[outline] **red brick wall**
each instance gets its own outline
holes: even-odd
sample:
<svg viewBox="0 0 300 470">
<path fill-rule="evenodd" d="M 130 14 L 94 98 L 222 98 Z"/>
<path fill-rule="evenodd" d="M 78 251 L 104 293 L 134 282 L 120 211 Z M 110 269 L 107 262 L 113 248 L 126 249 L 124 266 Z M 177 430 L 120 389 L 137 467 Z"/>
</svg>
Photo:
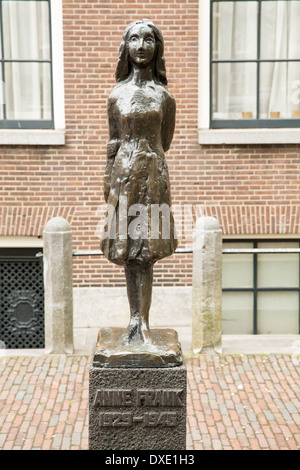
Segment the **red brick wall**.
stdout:
<svg viewBox="0 0 300 470">
<path fill-rule="evenodd" d="M 115 84 L 114 75 L 122 33 L 128 23 L 141 17 L 148 17 L 160 26 L 165 40 L 165 54 L 170 91 L 174 94 L 177 104 L 176 130 L 171 148 L 166 156 L 169 167 L 173 203 L 204 206 L 205 214 L 217 216 L 225 234 L 299 233 L 299 218 L 300 180 L 298 171 L 299 146 L 199 146 L 197 142 L 198 46 L 198 0 L 151 0 L 143 5 L 137 1 L 63 0 L 65 80 L 66 142 L 64 147 L 1 146 L 0 151 L 0 235 L 42 235 L 44 225 L 52 216 L 61 215 L 68 220 L 73 230 L 74 250 L 92 250 L 99 249 L 97 208 L 104 203 L 102 185 L 108 134 L 106 115 L 106 101 L 109 93 Z M 98 257 L 74 258 L 74 285 L 124 285 L 124 277 L 121 269 Z M 163 285 L 185 285 L 191 283 L 191 254 L 177 254 L 155 265 L 155 283 Z M 181 245 L 191 240 L 182 240 Z"/>
</svg>

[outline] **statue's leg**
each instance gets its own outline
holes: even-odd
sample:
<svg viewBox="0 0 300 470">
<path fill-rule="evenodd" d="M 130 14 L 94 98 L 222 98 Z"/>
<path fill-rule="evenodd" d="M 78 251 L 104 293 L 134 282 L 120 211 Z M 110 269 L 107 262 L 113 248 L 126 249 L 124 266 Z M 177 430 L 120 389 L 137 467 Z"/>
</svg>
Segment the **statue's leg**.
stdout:
<svg viewBox="0 0 300 470">
<path fill-rule="evenodd" d="M 137 278 L 135 269 L 131 267 L 125 266 L 125 272 L 127 288 L 127 295 L 129 303 L 130 309 L 130 320 L 125 338 L 125 342 L 131 342 L 136 338 L 138 328 L 139 308 L 140 303 L 139 298 L 139 290 L 137 284 Z"/>
<path fill-rule="evenodd" d="M 152 294 L 153 272 L 153 267 L 150 265 L 145 266 L 141 265 L 136 265 L 132 266 L 126 266 L 125 271 L 127 287 L 127 292 L 130 308 L 130 319 L 125 338 L 125 342 L 131 343 L 134 342 L 146 342 L 150 341 L 149 316 Z"/>
<path fill-rule="evenodd" d="M 140 279 L 139 285 L 140 293 L 140 313 L 139 317 L 140 329 L 144 341 L 150 341 L 149 315 L 152 297 L 153 273 L 153 265 L 140 266 L 140 273 L 139 277 Z"/>
</svg>

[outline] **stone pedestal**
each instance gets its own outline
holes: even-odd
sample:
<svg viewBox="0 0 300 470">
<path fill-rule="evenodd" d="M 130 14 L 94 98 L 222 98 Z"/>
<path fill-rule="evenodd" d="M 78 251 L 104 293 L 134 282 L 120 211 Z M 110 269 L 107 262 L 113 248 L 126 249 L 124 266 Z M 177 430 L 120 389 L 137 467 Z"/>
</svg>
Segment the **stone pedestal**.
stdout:
<svg viewBox="0 0 300 470">
<path fill-rule="evenodd" d="M 126 367 L 111 365 L 99 362 L 99 346 L 95 345 L 92 357 L 89 374 L 89 450 L 186 450 L 186 385 L 187 381 L 185 365 L 157 367 L 136 367 L 132 364 Z M 104 336 L 99 332 L 99 338 Z"/>
</svg>

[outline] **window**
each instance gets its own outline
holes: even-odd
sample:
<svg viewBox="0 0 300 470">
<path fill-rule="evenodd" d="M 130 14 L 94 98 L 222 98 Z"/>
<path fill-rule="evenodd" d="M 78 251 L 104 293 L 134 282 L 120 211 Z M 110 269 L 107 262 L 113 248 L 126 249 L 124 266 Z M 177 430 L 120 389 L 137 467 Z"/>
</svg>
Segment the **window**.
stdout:
<svg viewBox="0 0 300 470">
<path fill-rule="evenodd" d="M 246 241 L 244 242 L 224 242 L 223 249 L 242 249 L 246 252 L 239 254 L 232 254 L 224 253 L 223 258 L 223 334 L 299 334 L 300 286 L 300 252 L 277 253 L 279 249 L 299 250 L 300 244 L 294 241 L 275 242 L 265 241 Z M 272 249 L 276 252 L 254 253 L 249 253 L 245 251 L 254 249 L 268 250 Z"/>
<path fill-rule="evenodd" d="M 198 122 L 199 126 L 198 141 L 201 145 L 232 144 L 300 144 L 300 123 L 299 113 L 300 107 L 300 49 L 299 34 L 300 2 L 295 0 L 210 0 L 199 0 L 199 53 Z"/>
<path fill-rule="evenodd" d="M 0 341 L 4 344 L 6 349 L 13 349 L 32 348 L 36 349 L 44 348 L 44 296 L 43 273 L 43 265 L 41 259 L 36 257 L 38 249 L 30 248 L 25 249 L 17 248 L 0 248 Z"/>
<path fill-rule="evenodd" d="M 52 93 L 52 71 L 50 29 L 50 0 L 31 0 L 27 1 L 19 0 L 0 0 L 1 40 L 1 76 L 3 84 L 2 106 L 0 113 L 0 128 L 53 128 Z"/>
<path fill-rule="evenodd" d="M 300 31 L 299 27 L 300 13 L 300 2 L 296 0 L 237 0 L 233 1 L 223 0 L 212 0 L 211 5 L 211 128 L 242 127 L 300 127 Z"/>
<path fill-rule="evenodd" d="M 0 85 L 0 138 L 0 145 L 65 145 L 64 82 L 63 43 L 62 0 L 0 0 Z"/>
</svg>

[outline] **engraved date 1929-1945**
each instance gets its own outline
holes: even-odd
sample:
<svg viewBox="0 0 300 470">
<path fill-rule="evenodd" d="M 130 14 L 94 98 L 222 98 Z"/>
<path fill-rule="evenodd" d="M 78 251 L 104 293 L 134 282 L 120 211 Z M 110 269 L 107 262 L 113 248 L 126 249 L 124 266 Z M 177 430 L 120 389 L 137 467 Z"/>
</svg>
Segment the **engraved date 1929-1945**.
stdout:
<svg viewBox="0 0 300 470">
<path fill-rule="evenodd" d="M 141 423 L 144 427 L 168 426 L 166 427 L 176 426 L 177 422 L 176 412 L 168 412 L 164 411 L 162 412 L 144 412 L 142 416 L 135 416 L 130 412 L 126 412 L 122 413 L 118 412 L 104 412 L 99 414 L 99 425 L 102 427 L 122 427 L 131 426 L 137 423 Z"/>
</svg>

